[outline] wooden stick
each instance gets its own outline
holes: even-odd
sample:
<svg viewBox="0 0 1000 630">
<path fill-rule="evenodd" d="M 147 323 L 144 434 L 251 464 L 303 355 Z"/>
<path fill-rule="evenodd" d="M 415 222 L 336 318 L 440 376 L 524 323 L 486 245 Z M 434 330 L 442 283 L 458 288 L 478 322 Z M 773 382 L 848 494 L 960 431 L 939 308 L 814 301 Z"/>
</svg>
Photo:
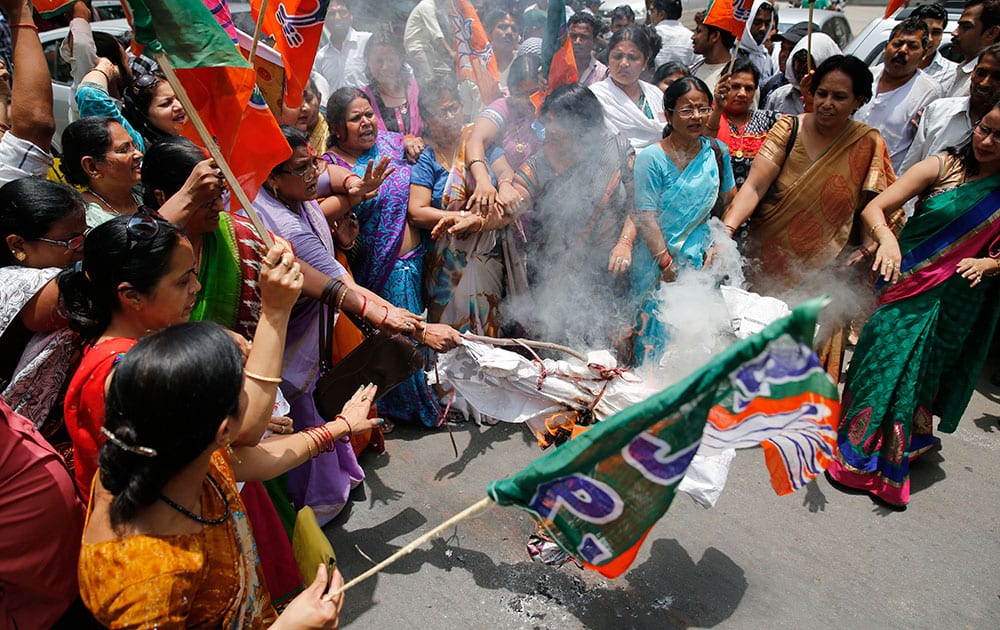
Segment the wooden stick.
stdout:
<svg viewBox="0 0 1000 630">
<path fill-rule="evenodd" d="M 507 346 L 524 345 L 544 349 L 559 351 L 568 354 L 584 362 L 588 361 L 586 356 L 571 348 L 549 342 L 536 341 L 525 339 L 503 339 L 465 333 L 461 336 L 469 340 L 499 346 Z"/>
<path fill-rule="evenodd" d="M 809 9 L 807 31 L 807 73 L 812 72 L 811 42 L 812 38 L 813 26 L 814 4 L 815 0 L 809 0 Z"/>
<path fill-rule="evenodd" d="M 209 154 L 223 174 L 233 194 L 244 209 L 267 248 L 273 247 L 274 242 L 233 172 L 224 158 L 216 141 L 207 128 L 178 78 L 175 70 L 164 52 L 157 52 L 155 58 L 200 137 L 208 150 Z"/>
<path fill-rule="evenodd" d="M 451 527 L 463 521 L 492 506 L 494 502 L 488 496 L 479 501 L 428 532 L 418 537 L 384 560 L 348 582 L 336 590 L 331 590 L 328 594 L 323 596 L 324 600 L 331 601 L 339 595 L 354 586 L 371 577 L 410 553 Z"/>
<path fill-rule="evenodd" d="M 260 11 L 255 24 L 255 30 L 248 57 L 248 63 L 253 66 L 256 51 L 262 32 L 263 20 L 268 7 L 269 0 L 262 0 Z"/>
</svg>

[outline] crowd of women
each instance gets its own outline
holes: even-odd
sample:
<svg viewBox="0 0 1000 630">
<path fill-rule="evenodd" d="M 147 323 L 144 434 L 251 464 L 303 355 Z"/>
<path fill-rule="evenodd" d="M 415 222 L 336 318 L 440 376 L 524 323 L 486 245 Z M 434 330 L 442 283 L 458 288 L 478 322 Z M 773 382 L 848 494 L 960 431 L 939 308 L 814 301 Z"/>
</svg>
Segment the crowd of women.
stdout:
<svg viewBox="0 0 1000 630">
<path fill-rule="evenodd" d="M 376 34 L 364 50 L 372 84 L 337 89 L 324 101 L 316 82 L 306 87 L 301 108 L 285 111 L 282 130 L 293 154 L 281 164 L 260 164 L 268 175 L 252 206 L 269 232 L 263 235 L 231 199 L 216 164 L 180 133 L 187 119 L 169 84 L 155 68 L 139 73 L 120 44 L 106 45 L 80 81 L 75 96 L 80 117 L 62 132 L 60 169 L 9 177 L 0 190 L 0 360 L 5 438 L 0 448 L 23 481 L 0 499 L 33 528 L 43 519 L 54 529 L 49 542 L 5 536 L 58 569 L 58 584 L 24 582 L 16 599 L 0 596 L 0 611 L 24 626 L 96 622 L 115 627 L 335 625 L 341 599 L 323 595 L 340 578 L 321 570 L 306 589 L 288 539 L 300 507 L 311 506 L 321 526 L 336 517 L 365 476 L 357 457 L 364 448 L 384 449 L 383 438 L 398 422 L 433 428 L 446 420 L 442 404 L 450 394 L 418 371 L 388 393 L 363 385 L 332 419 L 319 413 L 314 396 L 322 361 L 336 363 L 374 334 L 403 336 L 429 356 L 461 344 L 461 333 L 531 336 L 588 348 L 613 348 L 624 365 L 656 365 L 670 341 L 656 288 L 685 274 L 711 274 L 716 241 L 735 237 L 745 254 L 751 290 L 788 299 L 814 281 L 849 284 L 871 296 L 874 313 L 859 309 L 824 327 L 819 350 L 832 377 L 840 379 L 850 327 L 865 322 L 846 376 L 835 480 L 899 507 L 909 501 L 909 461 L 932 446 L 932 417 L 952 431 L 971 397 L 999 309 L 1000 105 L 989 107 L 966 143 L 921 161 L 896 179 L 879 131 L 850 118 L 872 95 L 873 76 L 861 60 L 832 53 L 799 80 L 805 112 L 794 116 L 752 107 L 762 77 L 754 63 L 738 59 L 713 89 L 677 64 L 651 72 L 660 44 L 653 30 L 633 24 L 609 38 L 607 77 L 590 85 L 556 86 L 536 108 L 531 95 L 547 92 L 538 55 L 518 54 L 505 69 L 504 96 L 477 112 L 466 111 L 467 91 L 447 79 L 416 84 L 397 40 Z M 38 100 L 41 49 L 23 2 L 1 0 L 15 28 L 12 124 L 0 147 L 4 161 L 18 142 L 49 150 L 27 103 Z M 326 313 L 335 314 L 332 356 L 320 356 Z M 897 209 L 916 196 L 917 213 L 902 226 Z"/>
</svg>

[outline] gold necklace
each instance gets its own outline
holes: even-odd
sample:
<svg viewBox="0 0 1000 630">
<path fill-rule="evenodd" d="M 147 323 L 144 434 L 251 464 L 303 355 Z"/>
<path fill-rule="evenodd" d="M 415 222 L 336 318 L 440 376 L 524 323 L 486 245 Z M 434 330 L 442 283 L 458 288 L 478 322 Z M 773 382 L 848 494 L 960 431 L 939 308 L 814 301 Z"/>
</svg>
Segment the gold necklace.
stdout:
<svg viewBox="0 0 1000 630">
<path fill-rule="evenodd" d="M 121 212 L 95 191 L 91 188 L 87 191 L 95 197 L 115 215 L 117 216 L 121 216 Z"/>
</svg>

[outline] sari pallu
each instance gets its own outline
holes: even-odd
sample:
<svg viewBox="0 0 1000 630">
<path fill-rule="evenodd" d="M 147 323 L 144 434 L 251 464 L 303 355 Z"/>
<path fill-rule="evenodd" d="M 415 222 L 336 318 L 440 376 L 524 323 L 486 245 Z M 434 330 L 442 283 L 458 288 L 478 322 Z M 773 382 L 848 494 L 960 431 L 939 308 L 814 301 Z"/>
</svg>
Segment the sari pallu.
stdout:
<svg viewBox="0 0 1000 630">
<path fill-rule="evenodd" d="M 903 505 L 909 501 L 909 462 L 933 447 L 933 415 L 940 416 L 939 430 L 953 433 L 972 395 L 987 354 L 1000 310 L 1000 282 L 989 276 L 974 288 L 954 270 L 958 260 L 968 257 L 1000 256 L 1000 175 L 960 185 L 922 201 L 898 239 L 903 257 L 901 278 L 896 284 L 881 288 L 878 307 L 863 330 L 848 372 L 838 436 L 839 456 L 829 469 L 835 481 L 864 490 L 892 504 Z"/>
<path fill-rule="evenodd" d="M 754 290 L 763 294 L 782 294 L 802 283 L 806 277 L 833 264 L 852 239 L 855 228 L 855 219 L 868 200 L 884 190 L 895 180 L 885 143 L 875 128 L 853 121 L 816 161 L 810 161 L 799 136 L 786 156 L 786 150 L 792 127 L 791 117 L 784 117 L 773 126 L 757 155 L 768 159 L 781 168 L 778 178 L 752 214 L 746 251 L 747 258 L 755 261 L 750 280 Z"/>
</svg>

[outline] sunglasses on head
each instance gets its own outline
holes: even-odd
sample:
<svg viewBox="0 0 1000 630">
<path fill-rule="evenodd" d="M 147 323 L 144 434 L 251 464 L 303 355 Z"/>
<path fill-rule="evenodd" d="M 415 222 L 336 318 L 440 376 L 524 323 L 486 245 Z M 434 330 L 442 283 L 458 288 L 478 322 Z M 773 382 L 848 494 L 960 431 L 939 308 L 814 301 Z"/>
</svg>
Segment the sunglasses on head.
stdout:
<svg viewBox="0 0 1000 630">
<path fill-rule="evenodd" d="M 145 243 L 150 241 L 158 234 L 159 228 L 159 222 L 150 214 L 143 207 L 138 212 L 130 217 L 126 225 L 126 249 L 131 250 L 139 243 Z"/>
</svg>

